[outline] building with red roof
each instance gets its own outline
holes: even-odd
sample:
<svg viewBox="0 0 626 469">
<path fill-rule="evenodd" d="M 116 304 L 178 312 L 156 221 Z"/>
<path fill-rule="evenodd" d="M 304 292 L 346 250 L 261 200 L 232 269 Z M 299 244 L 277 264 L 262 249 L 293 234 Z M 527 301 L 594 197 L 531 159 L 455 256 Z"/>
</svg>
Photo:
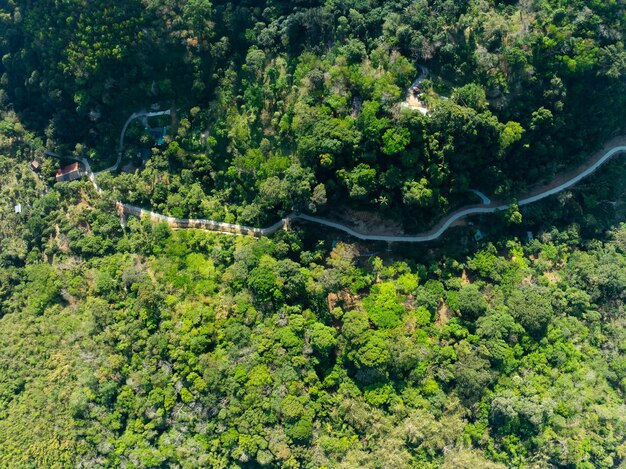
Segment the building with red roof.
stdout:
<svg viewBox="0 0 626 469">
<path fill-rule="evenodd" d="M 56 182 L 63 182 L 72 181 L 78 179 L 83 176 L 78 162 L 76 162 L 62 168 L 56 170 L 55 178 Z"/>
</svg>

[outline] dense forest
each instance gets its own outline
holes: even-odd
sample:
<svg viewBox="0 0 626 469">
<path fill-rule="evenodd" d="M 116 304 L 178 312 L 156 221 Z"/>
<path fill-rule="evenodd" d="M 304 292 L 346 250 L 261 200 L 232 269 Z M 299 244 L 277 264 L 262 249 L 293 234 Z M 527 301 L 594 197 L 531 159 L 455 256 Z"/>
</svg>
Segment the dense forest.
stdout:
<svg viewBox="0 0 626 469">
<path fill-rule="evenodd" d="M 57 185 L 47 191 L 45 182 L 28 168 L 28 161 L 40 142 L 22 130 L 18 137 L 0 140 L 0 199 L 22 202 L 26 208 L 20 215 L 2 203 L 0 221 L 0 467 L 457 467 L 618 467 L 626 457 L 626 377 L 624 303 L 626 292 L 626 225 L 617 226 L 596 242 L 582 238 L 625 218 L 624 162 L 575 191 L 534 207 L 525 217 L 543 221 L 535 239 L 520 239 L 505 230 L 478 245 L 456 230 L 438 247 L 362 245 L 316 233 L 310 226 L 296 226 L 270 239 L 226 236 L 194 230 L 171 231 L 166 225 L 130 218 L 124 228 L 112 209 L 112 199 L 98 195 L 86 180 Z M 545 224 L 545 211 L 576 222 L 555 227 Z M 610 213 L 601 201 L 606 197 L 618 199 Z"/>
<path fill-rule="evenodd" d="M 516 467 L 612 468 L 626 465 L 626 161 L 616 159 L 577 186 L 539 203 L 473 219 L 436 242 L 421 244 L 358 243 L 347 235 L 300 222 L 262 239 L 187 230 L 115 213 L 118 199 L 176 217 L 194 217 L 261 226 L 293 211 L 346 220 L 365 216 L 397 223 L 408 233 L 432 225 L 444 214 L 474 201 L 471 188 L 508 202 L 533 185 L 577 165 L 622 128 L 626 112 L 626 7 L 621 1 L 348 0 L 242 1 L 202 0 L 6 0 L 0 8 L 0 467 L 246 468 L 493 468 Z M 87 178 L 55 184 L 55 169 L 75 158 L 88 158 L 96 171 L 115 163 L 123 123 L 128 122 L 120 168 L 96 175 L 101 194 Z M 133 112 L 168 109 L 170 115 L 126 121 Z"/>
</svg>

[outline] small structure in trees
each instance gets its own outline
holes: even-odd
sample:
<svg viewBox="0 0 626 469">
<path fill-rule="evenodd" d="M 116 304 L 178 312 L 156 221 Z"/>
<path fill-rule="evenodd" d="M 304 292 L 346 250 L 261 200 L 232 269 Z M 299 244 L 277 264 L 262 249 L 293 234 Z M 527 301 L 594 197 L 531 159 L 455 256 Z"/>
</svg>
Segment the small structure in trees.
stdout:
<svg viewBox="0 0 626 469">
<path fill-rule="evenodd" d="M 164 140 L 168 133 L 168 129 L 167 125 L 162 127 L 154 127 L 149 129 L 150 134 L 151 134 L 154 139 L 157 146 L 163 145 L 164 144 Z"/>
<path fill-rule="evenodd" d="M 39 172 L 41 165 L 39 161 L 33 160 L 30 164 L 30 169 L 35 172 Z"/>
<path fill-rule="evenodd" d="M 56 170 L 55 178 L 56 182 L 65 182 L 72 181 L 78 179 L 83 175 L 78 162 L 76 162 L 62 168 Z"/>
</svg>

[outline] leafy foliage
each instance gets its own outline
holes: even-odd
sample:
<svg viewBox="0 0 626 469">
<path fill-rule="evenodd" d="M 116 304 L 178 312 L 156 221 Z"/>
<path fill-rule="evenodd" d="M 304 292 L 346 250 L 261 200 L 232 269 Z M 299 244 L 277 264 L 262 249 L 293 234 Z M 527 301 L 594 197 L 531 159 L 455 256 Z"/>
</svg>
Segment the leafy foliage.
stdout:
<svg viewBox="0 0 626 469">
<path fill-rule="evenodd" d="M 292 211 L 313 212 L 358 209 L 402 221 L 407 230 L 420 230 L 467 199 L 467 190 L 474 187 L 504 199 L 578 161 L 623 124 L 626 108 L 624 3 L 607 1 L 415 2 L 136 0 L 117 2 L 74 0 L 11 0 L 0 8 L 0 467 L 258 467 L 617 467 L 626 460 L 625 359 L 626 226 L 614 224 L 624 216 L 623 167 L 598 175 L 589 184 L 532 207 L 511 209 L 489 225 L 490 242 L 468 244 L 468 230 L 459 229 L 453 243 L 412 249 L 352 245 L 296 226 L 269 239 L 222 236 L 194 230 L 170 230 L 166 224 L 115 216 L 115 199 L 175 215 L 260 225 Z M 171 108 L 172 116 L 130 122 L 121 171 L 96 176 L 105 194 L 97 194 L 87 180 L 51 185 L 58 162 L 46 151 L 90 159 L 96 168 L 106 168 L 115 160 L 120 128 L 130 113 L 152 107 Z M 418 94 L 429 115 L 401 106 L 421 64 L 431 69 Z M 38 173 L 28 168 L 32 160 L 42 163 Z"/>
<path fill-rule="evenodd" d="M 546 232 L 525 246 L 514 240 L 487 246 L 454 262 L 445 257 L 425 265 L 378 257 L 361 263 L 358 246 L 339 243 L 332 250 L 295 232 L 283 232 L 271 240 L 223 236 L 190 230 L 172 232 L 165 226 L 131 218 L 123 230 L 107 219 L 111 206 L 82 181 L 56 186 L 44 196 L 35 195 L 41 181 L 26 167 L 29 160 L 12 159 L 25 183 L 17 184 L 14 173 L 2 173 L 2 189 L 21 201 L 33 196 L 27 211 L 3 217 L 0 265 L 0 363 L 4 371 L 0 380 L 0 459 L 3 465 L 53 467 L 57 465 L 214 466 L 234 465 L 377 467 L 382 459 L 399 467 L 479 464 L 481 468 L 523 465 L 539 459 L 553 465 L 612 467 L 623 457 L 626 428 L 622 410 L 626 388 L 626 368 L 622 357 L 625 332 L 622 315 L 626 275 L 625 226 L 616 227 L 609 240 L 582 245 L 564 231 Z M 95 249 L 85 250 L 86 237 L 94 237 Z"/>
</svg>

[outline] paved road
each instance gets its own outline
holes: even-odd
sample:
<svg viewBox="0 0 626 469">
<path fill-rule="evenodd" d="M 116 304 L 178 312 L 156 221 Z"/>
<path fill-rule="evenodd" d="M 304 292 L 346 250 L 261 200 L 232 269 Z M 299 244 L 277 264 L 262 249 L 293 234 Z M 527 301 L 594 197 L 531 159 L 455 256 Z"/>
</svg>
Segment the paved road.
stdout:
<svg viewBox="0 0 626 469">
<path fill-rule="evenodd" d="M 306 215 L 298 215 L 297 218 L 334 228 L 345 232 L 357 238 L 364 240 L 395 242 L 407 242 L 412 243 L 436 240 L 455 222 L 469 215 L 493 213 L 511 208 L 512 204 L 495 202 L 487 206 L 474 206 L 458 210 L 445 218 L 431 231 L 413 236 L 400 236 L 370 235 L 357 232 L 343 225 L 319 218 Z M 574 185 L 591 174 L 615 155 L 626 153 L 626 145 L 620 145 L 612 148 L 591 165 L 583 169 L 572 177 L 564 182 L 518 201 L 518 207 L 530 204 L 558 193 Z"/>
<path fill-rule="evenodd" d="M 400 236 L 374 235 L 361 233 L 345 225 L 318 217 L 304 214 L 291 214 L 285 218 L 266 228 L 259 228 L 213 221 L 211 220 L 181 219 L 170 217 L 126 204 L 118 203 L 118 210 L 128 214 L 139 216 L 147 215 L 155 221 L 164 221 L 174 228 L 199 228 L 224 233 L 255 236 L 268 236 L 283 228 L 293 221 L 300 220 L 318 224 L 342 231 L 358 239 L 370 241 L 400 242 L 415 243 L 437 240 L 453 224 L 464 217 L 476 214 L 487 214 L 509 209 L 512 203 L 490 202 L 487 206 L 472 206 L 458 210 L 441 220 L 439 224 L 427 232 L 412 236 Z M 609 150 L 591 165 L 584 168 L 564 182 L 518 201 L 519 206 L 527 205 L 565 190 L 591 174 L 610 159 L 617 154 L 626 153 L 626 146 L 616 146 Z"/>
<path fill-rule="evenodd" d="M 485 205 L 489 205 L 491 202 L 491 200 L 483 193 L 477 190 L 473 189 L 469 189 L 469 191 L 475 194 L 480 197 L 483 204 Z"/>
<path fill-rule="evenodd" d="M 147 210 L 128 204 L 117 202 L 116 207 L 118 212 L 136 216 L 140 218 L 147 215 L 151 220 L 158 222 L 165 222 L 173 228 L 182 229 L 194 228 L 197 229 L 204 229 L 221 233 L 259 237 L 268 236 L 284 228 L 291 220 L 301 217 L 298 215 L 292 214 L 268 227 L 264 228 L 260 228 L 203 219 L 182 219 L 168 216 Z"/>
<path fill-rule="evenodd" d="M 200 228 L 223 233 L 256 236 L 266 236 L 272 234 L 288 225 L 291 221 L 302 220 L 339 230 L 361 240 L 376 241 L 416 243 L 437 240 L 454 223 L 470 215 L 493 213 L 511 208 L 511 203 L 494 202 L 477 190 L 470 190 L 481 198 L 482 205 L 474 205 L 459 209 L 441 220 L 435 227 L 428 231 L 412 236 L 373 235 L 359 232 L 345 225 L 318 217 L 304 214 L 292 214 L 268 227 L 264 228 L 251 227 L 203 219 L 179 219 L 149 211 L 127 204 L 117 202 L 117 212 L 139 216 L 148 215 L 152 219 L 158 221 L 164 221 L 176 228 Z M 626 145 L 616 145 L 609 149 L 598 158 L 592 157 L 590 162 L 572 173 L 563 182 L 550 184 L 523 198 L 518 201 L 518 206 L 524 206 L 558 193 L 574 185 L 591 174 L 613 157 L 619 154 L 626 153 Z M 104 171 L 115 170 L 120 163 L 123 147 L 123 141 L 126 130 L 131 121 L 139 117 L 148 117 L 169 114 L 168 110 L 148 113 L 142 112 L 134 113 L 127 119 L 120 136 L 120 147 L 116 164 Z M 95 181 L 95 176 L 100 173 L 93 173 L 87 158 L 68 158 L 83 163 L 87 174 L 95 189 L 102 195 L 102 190 Z M 60 157 L 55 152 L 47 151 L 50 156 Z M 422 75 L 428 74 L 427 68 L 422 67 Z"/>
<path fill-rule="evenodd" d="M 518 204 L 521 206 L 532 203 L 562 191 L 574 185 L 597 170 L 601 166 L 614 156 L 626 152 L 626 145 L 621 145 L 613 147 L 609 150 L 599 159 L 594 163 L 574 176 L 572 178 L 561 184 L 546 190 L 538 194 L 519 200 Z"/>
</svg>

